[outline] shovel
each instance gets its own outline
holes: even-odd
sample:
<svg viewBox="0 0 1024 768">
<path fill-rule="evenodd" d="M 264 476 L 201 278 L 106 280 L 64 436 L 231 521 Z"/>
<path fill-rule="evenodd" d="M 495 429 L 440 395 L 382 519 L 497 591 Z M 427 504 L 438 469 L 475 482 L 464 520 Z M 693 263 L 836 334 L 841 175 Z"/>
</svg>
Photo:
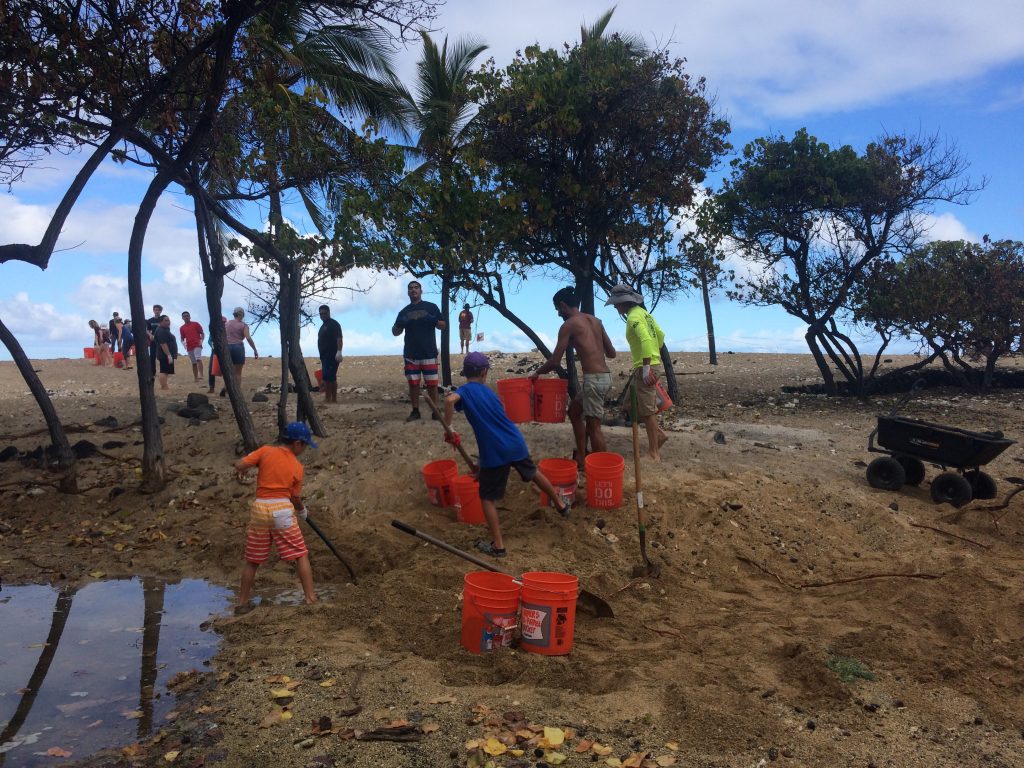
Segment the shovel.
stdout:
<svg viewBox="0 0 1024 768">
<path fill-rule="evenodd" d="M 440 548 L 463 559 L 489 571 L 511 575 L 489 563 L 471 554 L 457 548 L 444 541 L 418 530 L 412 526 L 398 520 L 392 520 L 391 525 L 399 530 Z M 577 605 L 582 609 L 599 618 L 614 618 L 614 614 L 610 605 L 601 597 L 580 587 L 578 596 Z"/>
<path fill-rule="evenodd" d="M 321 529 L 307 512 L 305 521 L 326 545 L 330 550 L 345 567 L 350 575 L 353 584 L 357 584 L 357 579 L 352 568 Z"/>
<path fill-rule="evenodd" d="M 639 411 L 637 389 L 635 383 L 630 385 L 632 437 L 638 528 L 640 546 L 643 565 L 635 566 L 632 572 L 632 577 L 650 576 L 657 577 L 660 572 L 660 566 L 651 562 L 648 557 L 646 543 L 646 526 L 647 522 L 642 491 L 638 415 Z"/>
<path fill-rule="evenodd" d="M 424 395 L 424 398 L 439 421 L 442 425 L 446 433 L 450 435 L 455 433 L 444 421 L 444 417 L 437 406 L 429 396 Z M 475 475 L 478 471 L 478 467 L 472 460 L 460 443 L 455 446 L 469 468 L 471 473 Z"/>
</svg>

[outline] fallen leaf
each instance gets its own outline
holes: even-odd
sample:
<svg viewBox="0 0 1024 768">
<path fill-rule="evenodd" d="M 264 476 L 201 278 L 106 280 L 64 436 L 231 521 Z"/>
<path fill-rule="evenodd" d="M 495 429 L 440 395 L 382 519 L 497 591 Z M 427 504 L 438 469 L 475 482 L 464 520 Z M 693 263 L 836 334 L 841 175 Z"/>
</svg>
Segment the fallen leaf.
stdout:
<svg viewBox="0 0 1024 768">
<path fill-rule="evenodd" d="M 274 674 L 276 675 L 271 675 L 264 678 L 264 682 L 270 684 L 275 684 L 282 685 L 286 683 L 290 682 L 291 678 L 287 675 L 279 674 Z"/>
<path fill-rule="evenodd" d="M 106 573 L 102 571 L 95 571 L 89 572 L 89 576 L 98 579 L 105 577 Z"/>
<path fill-rule="evenodd" d="M 465 742 L 465 749 L 468 751 L 472 751 L 479 748 L 483 745 L 483 741 L 480 739 L 472 739 Z"/>
<path fill-rule="evenodd" d="M 133 711 L 127 711 L 121 713 L 125 719 L 141 719 L 145 714 L 140 710 L 135 710 Z"/>
<path fill-rule="evenodd" d="M 325 688 L 334 686 L 336 683 L 336 679 L 332 678 L 319 682 L 319 687 L 325 687 Z"/>
<path fill-rule="evenodd" d="M 181 751 L 176 750 L 170 751 L 164 754 L 164 760 L 168 762 L 173 762 L 179 755 Z"/>
<path fill-rule="evenodd" d="M 623 768 L 640 768 L 641 765 L 646 756 L 646 752 L 641 752 L 637 753 L 634 753 L 622 763 Z"/>
<path fill-rule="evenodd" d="M 522 729 L 517 731 L 516 731 L 515 735 L 520 738 L 528 740 L 533 738 L 534 734 L 531 730 Z"/>
<path fill-rule="evenodd" d="M 281 688 L 277 689 L 271 689 L 270 694 L 271 698 L 277 699 L 284 698 L 290 698 L 293 696 L 293 692 L 287 688 Z"/>
<path fill-rule="evenodd" d="M 559 765 L 566 761 L 567 757 L 564 753 L 558 752 L 550 752 L 545 756 L 545 760 L 552 765 Z"/>
<path fill-rule="evenodd" d="M 113 547 L 114 551 L 118 552 L 122 552 L 125 548 L 125 544 L 121 543 L 117 543 L 113 545 Z"/>
<path fill-rule="evenodd" d="M 456 703 L 457 701 L 455 696 L 446 695 L 444 696 L 436 697 L 428 701 L 429 704 L 435 704 Z"/>
<path fill-rule="evenodd" d="M 177 719 L 181 714 L 177 711 L 170 711 L 165 715 L 165 719 L 172 722 Z"/>
<path fill-rule="evenodd" d="M 268 728 L 279 722 L 291 719 L 292 713 L 286 709 L 274 709 L 266 715 L 260 723 L 259 728 Z"/>
<path fill-rule="evenodd" d="M 623 765 L 622 761 L 617 758 L 613 757 L 607 759 L 604 763 L 612 768 L 621 768 Z"/>
<path fill-rule="evenodd" d="M 301 681 L 292 681 L 286 683 L 285 688 L 290 691 L 294 691 L 301 685 Z"/>
<path fill-rule="evenodd" d="M 544 727 L 544 739 L 553 747 L 557 747 L 564 743 L 565 735 L 562 729 L 550 727 Z"/>
<path fill-rule="evenodd" d="M 433 722 L 426 722 L 421 725 L 420 729 L 422 733 L 427 734 L 435 732 L 440 729 L 440 724 Z"/>
<path fill-rule="evenodd" d="M 520 757 L 525 754 L 525 750 L 521 749 L 509 749 L 509 754 L 516 757 Z"/>
<path fill-rule="evenodd" d="M 672 751 L 679 751 L 679 743 L 676 741 L 671 741 L 666 743 L 665 743 L 664 747 Z"/>
<path fill-rule="evenodd" d="M 574 751 L 581 754 L 590 751 L 593 742 L 585 739 L 579 742 L 575 748 Z"/>
<path fill-rule="evenodd" d="M 65 758 L 72 756 L 72 752 L 58 747 L 52 747 L 47 750 L 45 754 L 49 756 Z"/>
<path fill-rule="evenodd" d="M 674 766 L 676 763 L 676 757 L 668 755 L 658 756 L 655 761 L 657 765 L 663 768 L 667 768 L 669 766 Z"/>
<path fill-rule="evenodd" d="M 144 746 L 140 743 L 136 742 L 121 749 L 121 751 L 123 756 L 130 759 L 144 756 L 146 751 Z"/>
<path fill-rule="evenodd" d="M 605 756 L 611 754 L 613 750 L 613 747 L 604 745 L 594 742 L 590 750 L 595 754 L 601 756 Z"/>
<path fill-rule="evenodd" d="M 507 747 L 495 738 L 492 737 L 487 739 L 483 746 L 484 751 L 491 756 L 498 756 L 504 754 L 508 749 Z"/>
</svg>

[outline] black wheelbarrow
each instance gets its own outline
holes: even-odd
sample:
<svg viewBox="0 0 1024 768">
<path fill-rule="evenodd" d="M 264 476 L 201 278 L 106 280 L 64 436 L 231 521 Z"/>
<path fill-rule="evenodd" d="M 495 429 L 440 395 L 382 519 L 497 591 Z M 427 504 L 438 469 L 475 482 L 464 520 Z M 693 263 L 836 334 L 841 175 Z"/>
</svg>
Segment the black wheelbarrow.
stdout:
<svg viewBox="0 0 1024 768">
<path fill-rule="evenodd" d="M 921 485 L 926 473 L 925 462 L 937 465 L 943 470 L 930 484 L 931 497 L 936 504 L 948 503 L 955 507 L 962 507 L 973 499 L 994 499 L 998 492 L 995 479 L 980 469 L 1016 442 L 998 432 L 975 432 L 920 420 L 895 416 L 896 411 L 908 401 L 919 385 L 915 385 L 907 396 L 897 403 L 888 416 L 878 416 L 877 425 L 868 437 L 868 451 L 888 454 L 872 461 L 865 472 L 871 487 L 887 490 L 898 490 L 904 485 Z"/>
</svg>

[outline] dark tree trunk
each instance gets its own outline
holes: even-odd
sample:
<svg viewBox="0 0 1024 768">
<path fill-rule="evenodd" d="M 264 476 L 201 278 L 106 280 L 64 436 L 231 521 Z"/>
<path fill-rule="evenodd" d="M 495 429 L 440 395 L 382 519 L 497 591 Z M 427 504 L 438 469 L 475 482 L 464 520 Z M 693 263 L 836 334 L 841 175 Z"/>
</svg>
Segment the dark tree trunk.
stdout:
<svg viewBox="0 0 1024 768">
<path fill-rule="evenodd" d="M 75 589 L 65 589 L 58 594 L 51 620 L 51 626 L 35 666 L 15 711 L 0 733 L 0 745 L 12 740 L 27 720 L 39 691 L 43 685 L 57 650 L 72 607 Z M 0 767 L 5 763 L 6 753 L 0 751 Z"/>
<path fill-rule="evenodd" d="M 139 685 L 139 710 L 143 713 L 137 724 L 137 737 L 143 739 L 153 730 L 154 691 L 158 670 L 157 660 L 164 602 L 165 585 L 162 580 L 146 576 L 142 581 L 144 605 L 143 628 Z"/>
<path fill-rule="evenodd" d="M 574 275 L 576 296 L 580 299 L 580 311 L 593 315 L 595 314 L 594 284 L 594 279 L 592 267 L 581 267 Z"/>
<path fill-rule="evenodd" d="M 446 387 L 452 386 L 452 378 L 450 356 L 450 333 L 451 329 L 449 319 L 450 311 L 450 299 L 452 291 L 452 268 L 446 262 L 441 270 L 441 317 L 445 322 L 445 326 L 441 331 L 441 340 L 440 357 L 442 384 Z"/>
<path fill-rule="evenodd" d="M 206 291 L 207 306 L 210 316 L 210 336 L 214 353 L 221 362 L 220 366 L 226 389 L 230 391 L 229 380 L 233 383 L 233 389 L 237 392 L 237 382 L 227 349 L 226 334 L 224 324 L 220 318 L 224 315 L 221 301 L 223 292 L 224 276 L 231 269 L 226 267 L 218 230 L 212 216 L 199 196 L 195 194 L 194 198 L 200 258 Z M 251 415 L 244 403 L 233 395 L 230 401 L 245 451 L 251 452 L 259 448 L 259 442 Z"/>
<path fill-rule="evenodd" d="M 279 435 L 283 435 L 287 424 L 290 420 L 288 416 L 288 387 L 290 375 L 290 342 L 286 327 L 286 317 L 290 316 L 289 304 L 291 299 L 291 278 L 289 266 L 279 262 L 278 266 L 279 294 L 279 307 L 281 323 L 280 344 L 281 353 L 280 372 L 280 389 L 277 406 L 277 426 Z"/>
<path fill-rule="evenodd" d="M 143 440 L 142 475 L 141 490 L 145 493 L 161 492 L 166 484 L 166 467 L 154 387 L 154 375 L 151 367 L 147 317 L 142 291 L 142 253 L 147 227 L 159 198 L 170 183 L 171 177 L 169 170 L 161 170 L 150 184 L 143 198 L 136 215 L 129 243 L 127 275 L 129 299 L 134 328 L 139 331 L 136 343 L 136 371 L 139 387 L 140 404 Z"/>
<path fill-rule="evenodd" d="M 709 356 L 709 365 L 717 365 L 717 358 L 713 320 L 708 282 L 706 273 L 701 270 L 700 277 L 701 291 L 703 300 L 707 332 Z"/>
<path fill-rule="evenodd" d="M 27 384 L 42 414 L 50 435 L 52 444 L 55 450 L 61 475 L 58 485 L 61 491 L 67 493 L 77 493 L 78 489 L 75 457 L 72 451 L 65 431 L 51 399 L 20 344 L 4 323 L 0 320 L 0 339 L 9 351 L 20 373 Z"/>
<path fill-rule="evenodd" d="M 805 335 L 806 342 L 822 377 L 825 389 L 828 395 L 833 396 L 837 394 L 835 382 L 832 370 L 820 349 L 817 342 L 817 334 L 813 328 L 809 328 Z"/>
</svg>

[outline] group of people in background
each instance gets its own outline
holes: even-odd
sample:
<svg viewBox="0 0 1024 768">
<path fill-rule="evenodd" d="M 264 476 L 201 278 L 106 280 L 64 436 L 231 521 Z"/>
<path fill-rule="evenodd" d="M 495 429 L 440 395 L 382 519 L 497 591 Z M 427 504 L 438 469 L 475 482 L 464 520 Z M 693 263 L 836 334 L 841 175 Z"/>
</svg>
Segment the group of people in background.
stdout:
<svg viewBox="0 0 1024 768">
<path fill-rule="evenodd" d="M 163 313 L 163 307 L 157 304 L 152 307 L 153 315 L 146 320 L 145 335 L 142 340 L 148 347 L 151 370 L 162 390 L 169 390 L 169 377 L 175 374 L 175 364 L 179 354 L 178 337 L 184 347 L 196 384 L 204 379 L 203 351 L 206 334 L 202 324 L 192 319 L 190 312 L 185 311 L 181 313 L 182 322 L 175 334 L 171 327 L 170 317 Z M 115 353 L 119 353 L 118 367 L 132 369 L 131 360 L 135 350 L 136 340 L 130 320 L 122 318 L 116 310 L 105 328 L 93 319 L 88 323 L 94 334 L 94 353 L 99 365 L 115 366 Z M 231 320 L 223 317 L 230 361 L 240 381 L 245 361 L 245 343 L 250 344 L 255 360 L 259 357 L 249 326 L 244 320 L 245 310 L 237 306 L 233 311 Z M 216 384 L 212 351 L 211 351 L 208 381 L 208 393 L 214 393 Z"/>
</svg>

